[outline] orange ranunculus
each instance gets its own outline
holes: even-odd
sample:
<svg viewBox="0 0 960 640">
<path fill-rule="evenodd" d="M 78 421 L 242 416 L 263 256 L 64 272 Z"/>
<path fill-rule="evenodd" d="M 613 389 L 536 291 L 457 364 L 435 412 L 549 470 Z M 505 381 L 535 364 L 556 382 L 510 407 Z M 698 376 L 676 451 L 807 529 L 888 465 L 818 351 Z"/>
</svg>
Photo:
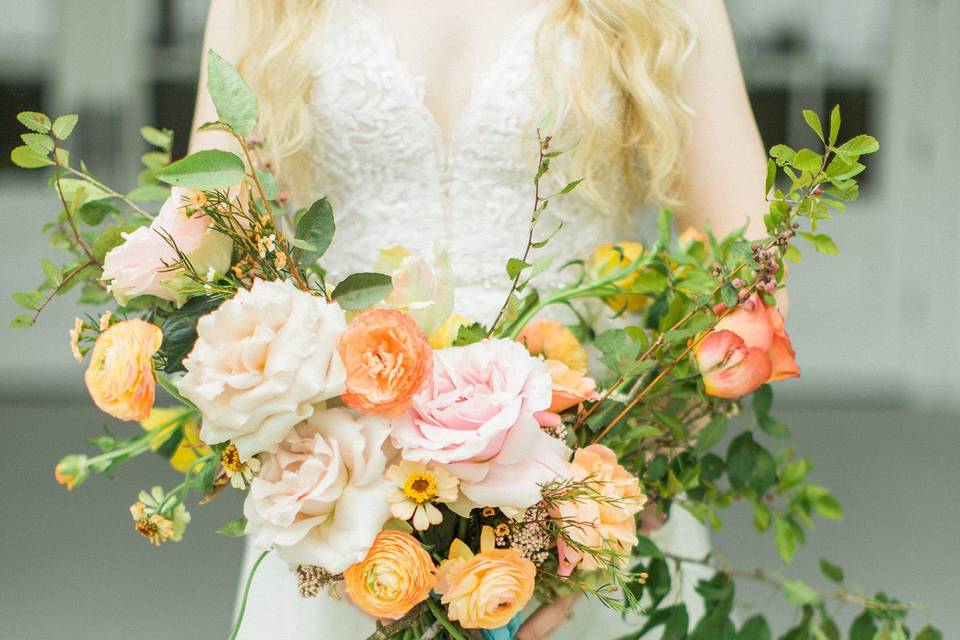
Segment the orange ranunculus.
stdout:
<svg viewBox="0 0 960 640">
<path fill-rule="evenodd" d="M 625 268 L 640 258 L 643 254 L 645 249 L 642 243 L 634 242 L 620 242 L 616 243 L 600 245 L 595 251 L 593 259 L 593 271 L 601 278 L 609 275 L 617 270 Z M 646 308 L 651 302 L 650 298 L 640 294 L 631 293 L 624 295 L 616 295 L 604 299 L 605 304 L 616 311 L 638 312 Z M 632 288 L 637 279 L 637 270 L 630 275 L 615 282 L 615 284 L 628 291 Z M 619 247 L 619 251 L 614 247 Z"/>
<path fill-rule="evenodd" d="M 338 350 L 346 369 L 346 391 L 342 397 L 347 404 L 365 413 L 396 417 L 408 409 L 414 396 L 431 374 L 433 363 L 433 354 L 427 337 L 410 316 L 399 311 L 388 309 L 376 309 L 359 314 L 348 326 L 339 339 Z"/>
<path fill-rule="evenodd" d="M 589 400 L 596 400 L 600 398 L 599 394 L 595 391 L 596 385 L 594 380 L 569 367 L 564 363 L 557 360 L 549 359 L 545 362 L 552 381 L 552 399 L 549 411 L 559 413 L 583 402 Z"/>
<path fill-rule="evenodd" d="M 343 574 L 346 590 L 354 604 L 369 615 L 379 618 L 399 619 L 414 607 L 428 597 L 437 580 L 436 569 L 430 556 L 416 538 L 405 532 L 387 530 L 378 534 L 364 560 L 349 567 Z"/>
<path fill-rule="evenodd" d="M 493 547 L 491 530 L 482 537 L 491 539 L 488 543 L 481 542 L 483 550 L 475 555 L 460 539 L 455 539 L 450 549 L 449 558 L 441 563 L 439 568 L 440 578 L 435 590 L 442 596 L 441 603 L 448 605 L 448 616 L 465 628 L 495 629 L 506 625 L 529 602 L 534 590 L 536 567 L 515 548 L 498 549 Z"/>
<path fill-rule="evenodd" d="M 528 324 L 518 335 L 517 340 L 525 345 L 530 354 L 559 361 L 575 371 L 582 373 L 587 372 L 588 358 L 586 351 L 573 334 L 569 328 L 555 321 L 538 321 Z"/>
<path fill-rule="evenodd" d="M 785 330 L 782 316 L 776 308 L 765 304 L 759 294 L 755 294 L 722 317 L 710 334 L 696 348 L 694 353 L 698 366 L 703 374 L 705 389 L 708 394 L 724 398 L 737 398 L 753 392 L 763 384 L 799 376 L 799 370 L 789 337 Z M 721 315 L 727 308 L 720 304 L 715 311 Z"/>
<path fill-rule="evenodd" d="M 152 357 L 160 347 L 163 337 L 160 328 L 141 319 L 123 321 L 113 325 L 101 333 L 93 347 L 91 361 L 84 377 L 85 384 L 96 405 L 103 411 L 121 420 L 142 420 L 147 418 L 153 405 L 156 384 Z"/>
<path fill-rule="evenodd" d="M 579 545 L 600 551 L 624 554 L 624 561 L 637 541 L 635 515 L 642 511 L 647 499 L 641 491 L 638 479 L 621 465 L 613 451 L 602 445 L 595 444 L 577 450 L 569 467 L 571 480 L 589 483 L 600 499 L 592 499 L 589 495 L 560 501 L 550 515 L 568 524 L 564 529 L 565 536 Z M 559 576 L 569 576 L 576 566 L 588 572 L 600 568 L 594 556 L 568 543 L 561 535 L 558 539 Z"/>
</svg>

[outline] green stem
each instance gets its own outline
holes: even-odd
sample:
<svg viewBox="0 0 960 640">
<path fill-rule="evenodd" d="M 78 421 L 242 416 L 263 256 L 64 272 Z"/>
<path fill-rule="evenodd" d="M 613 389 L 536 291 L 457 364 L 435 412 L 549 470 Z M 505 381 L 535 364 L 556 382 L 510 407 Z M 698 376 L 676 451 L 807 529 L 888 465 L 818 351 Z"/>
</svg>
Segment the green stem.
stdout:
<svg viewBox="0 0 960 640">
<path fill-rule="evenodd" d="M 118 457 L 126 456 L 133 457 L 144 453 L 150 449 L 151 442 L 154 436 L 173 425 L 183 421 L 194 411 L 190 410 L 186 410 L 174 418 L 154 428 L 131 440 L 125 445 L 93 457 L 86 460 L 87 467 L 90 468 Z"/>
<path fill-rule="evenodd" d="M 441 624 L 453 640 L 467 640 L 466 636 L 463 635 L 447 617 L 443 611 L 442 607 L 432 598 L 428 598 L 426 602 L 436 620 Z"/>
<path fill-rule="evenodd" d="M 261 563 L 270 552 L 269 549 L 261 553 L 261 554 L 255 562 L 247 576 L 240 607 L 237 618 L 233 627 L 229 640 L 236 640 L 240 628 L 243 620 L 248 599 L 249 591 L 255 574 Z"/>
</svg>

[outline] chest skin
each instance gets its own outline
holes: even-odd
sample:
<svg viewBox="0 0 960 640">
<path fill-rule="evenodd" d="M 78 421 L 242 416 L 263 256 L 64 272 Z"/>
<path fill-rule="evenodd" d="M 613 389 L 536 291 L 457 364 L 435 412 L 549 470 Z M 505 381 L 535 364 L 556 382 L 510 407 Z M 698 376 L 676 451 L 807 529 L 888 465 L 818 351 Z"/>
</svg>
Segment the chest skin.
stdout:
<svg viewBox="0 0 960 640">
<path fill-rule="evenodd" d="M 356 0 L 365 3 L 379 15 L 396 43 L 398 56 L 411 72 L 426 79 L 424 102 L 434 116 L 445 140 L 449 141 L 457 119 L 470 102 L 474 78 L 495 62 L 503 44 L 514 31 L 525 12 L 544 0 L 401 0 Z"/>
</svg>

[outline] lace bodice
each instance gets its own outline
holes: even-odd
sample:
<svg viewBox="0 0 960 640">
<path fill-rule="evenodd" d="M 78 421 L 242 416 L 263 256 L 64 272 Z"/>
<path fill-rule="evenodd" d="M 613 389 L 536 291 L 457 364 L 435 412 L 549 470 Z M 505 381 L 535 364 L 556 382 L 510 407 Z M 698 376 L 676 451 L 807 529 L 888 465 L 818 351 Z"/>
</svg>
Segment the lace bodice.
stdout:
<svg viewBox="0 0 960 640">
<path fill-rule="evenodd" d="M 448 146 L 434 117 L 424 102 L 425 78 L 412 74 L 398 57 L 395 42 L 379 15 L 360 0 L 339 0 L 315 45 L 316 65 L 312 107 L 315 112 L 315 196 L 327 195 L 333 204 L 338 226 L 337 237 L 324 262 L 336 274 L 370 270 L 378 248 L 399 244 L 416 254 L 429 255 L 436 246 L 449 252 L 457 288 L 456 310 L 476 320 L 490 322 L 510 285 L 504 270 L 506 259 L 522 254 L 533 200 L 533 182 L 537 150 L 531 123 L 537 122 L 539 80 L 534 47 L 536 30 L 548 4 L 546 0 L 523 16 L 512 35 L 503 44 L 497 61 L 474 78 L 471 100 L 457 120 Z M 553 201 L 538 228 L 545 235 L 562 219 L 565 227 L 534 257 L 556 254 L 558 265 L 573 257 L 586 257 L 598 243 L 627 240 L 623 214 L 598 213 L 579 198 L 570 196 Z M 539 287 L 558 285 L 564 276 L 547 272 L 538 278 Z"/>
</svg>

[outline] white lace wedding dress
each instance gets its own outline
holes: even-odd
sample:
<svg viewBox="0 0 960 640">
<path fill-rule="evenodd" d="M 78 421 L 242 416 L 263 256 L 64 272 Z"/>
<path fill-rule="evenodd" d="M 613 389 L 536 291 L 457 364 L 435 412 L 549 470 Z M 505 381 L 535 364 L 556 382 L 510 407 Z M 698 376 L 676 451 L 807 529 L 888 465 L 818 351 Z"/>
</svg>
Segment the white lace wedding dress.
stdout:
<svg viewBox="0 0 960 640">
<path fill-rule="evenodd" d="M 504 268 L 507 259 L 522 254 L 533 199 L 532 178 L 536 164 L 536 142 L 530 126 L 537 121 L 537 77 L 533 41 L 545 3 L 525 14 L 493 65 L 474 79 L 472 99 L 457 120 L 449 144 L 424 100 L 425 79 L 412 74 L 398 57 L 394 40 L 378 14 L 360 0 L 340 0 L 316 41 L 315 87 L 312 102 L 315 113 L 316 196 L 327 195 L 333 204 L 337 223 L 336 238 L 323 263 L 335 275 L 370 269 L 378 248 L 399 244 L 416 254 L 430 255 L 437 246 L 449 252 L 455 279 L 457 312 L 486 323 L 491 322 L 509 287 Z M 374 630 L 373 621 L 348 604 L 323 596 L 301 599 L 294 576 L 273 553 L 261 565 L 252 586 L 240 637 L 247 639 L 299 640 L 364 639 Z M 625 240 L 637 235 L 623 210 L 598 212 L 573 196 L 554 200 L 539 226 L 546 232 L 562 220 L 564 227 L 536 257 L 557 253 L 557 265 L 574 256 L 588 256 L 597 244 Z M 613 639 L 642 624 L 636 619 L 625 621 L 593 600 L 579 602 L 572 620 L 557 632 L 556 639 Z M 702 557 L 710 547 L 704 527 L 678 507 L 665 527 L 652 536 L 659 544 L 690 557 Z M 694 618 L 701 602 L 692 590 L 697 578 L 688 568 L 682 587 L 671 597 L 685 600 Z M 538 279 L 540 288 L 559 284 L 561 276 L 545 273 Z M 245 576 L 260 550 L 248 549 L 241 576 Z M 605 185 L 607 197 L 615 202 L 619 191 L 616 184 Z"/>
</svg>

